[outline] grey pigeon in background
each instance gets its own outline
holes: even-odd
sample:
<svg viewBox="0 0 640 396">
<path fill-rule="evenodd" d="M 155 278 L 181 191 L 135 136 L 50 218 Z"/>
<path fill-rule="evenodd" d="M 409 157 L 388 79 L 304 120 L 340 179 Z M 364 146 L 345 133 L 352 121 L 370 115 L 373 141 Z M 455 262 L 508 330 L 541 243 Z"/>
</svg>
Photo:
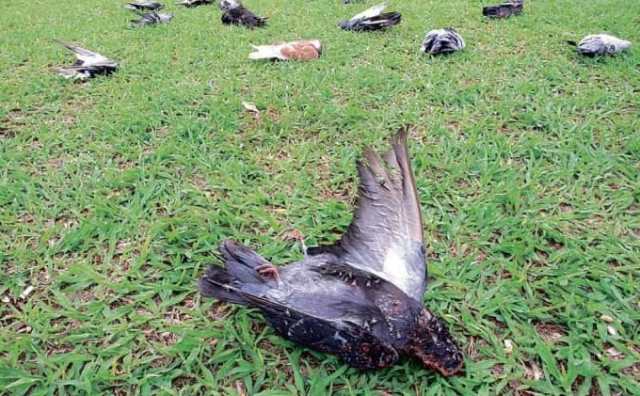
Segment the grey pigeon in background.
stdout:
<svg viewBox="0 0 640 396">
<path fill-rule="evenodd" d="M 164 5 L 158 2 L 148 1 L 138 1 L 140 2 L 135 2 L 127 3 L 126 8 L 133 10 L 143 11 L 147 10 L 156 11 L 161 9 L 165 6 Z"/>
<path fill-rule="evenodd" d="M 309 248 L 303 260 L 280 267 L 276 267 L 247 247 L 232 241 L 224 241 L 219 249 L 225 261 L 224 267 L 212 266 L 200 280 L 200 292 L 205 296 L 260 309 L 267 321 L 281 336 L 318 351 L 336 354 L 352 367 L 370 369 L 392 366 L 402 355 L 415 357 L 427 367 L 447 376 L 457 374 L 463 367 L 463 357 L 444 324 L 421 304 L 426 285 L 425 250 L 419 201 L 406 144 L 407 130 L 403 128 L 392 140 L 392 147 L 382 157 L 369 148 L 365 150 L 363 160 L 358 163 L 360 186 L 356 211 L 351 224 L 340 240 L 333 245 Z"/>
<path fill-rule="evenodd" d="M 227 24 L 242 25 L 251 29 L 258 27 L 262 27 L 266 25 L 267 18 L 258 16 L 249 10 L 238 0 L 220 0 L 219 6 L 223 13 L 221 18 L 222 24 Z"/>
<path fill-rule="evenodd" d="M 577 49 L 578 53 L 588 56 L 605 55 L 614 55 L 626 50 L 631 47 L 631 42 L 626 40 L 621 39 L 611 35 L 603 33 L 603 34 L 588 35 L 577 44 Z M 575 45 L 575 42 L 568 42 L 571 44 Z"/>
<path fill-rule="evenodd" d="M 401 14 L 397 12 L 391 12 L 383 13 L 383 12 L 387 6 L 386 2 L 372 7 L 356 15 L 349 20 L 342 21 L 338 24 L 343 30 L 358 31 L 366 31 L 383 30 L 389 27 L 399 24 L 401 20 Z"/>
<path fill-rule="evenodd" d="M 465 43 L 462 37 L 458 34 L 456 30 L 452 28 L 445 28 L 429 31 L 427 34 L 422 45 L 422 51 L 431 55 L 451 53 L 465 48 Z"/>
<path fill-rule="evenodd" d="M 150 25 L 154 25 L 158 24 L 167 23 L 173 18 L 173 14 L 160 13 L 153 11 L 145 13 L 139 13 L 140 17 L 139 19 L 131 21 L 134 26 L 139 27 Z"/>
<path fill-rule="evenodd" d="M 513 1 L 493 6 L 489 6 L 483 7 L 482 11 L 483 15 L 492 18 L 505 18 L 509 17 L 513 15 L 518 15 L 522 13 L 523 9 L 523 0 L 513 0 Z"/>
<path fill-rule="evenodd" d="M 77 59 L 73 65 L 65 67 L 61 67 L 57 69 L 60 75 L 68 79 L 81 80 L 85 80 L 93 77 L 97 75 L 108 75 L 117 70 L 118 64 L 114 61 L 105 57 L 99 53 L 93 52 L 78 46 L 58 41 L 62 45 L 74 53 Z"/>
<path fill-rule="evenodd" d="M 176 3 L 178 5 L 182 5 L 188 8 L 203 5 L 212 4 L 214 0 L 183 0 Z"/>
</svg>

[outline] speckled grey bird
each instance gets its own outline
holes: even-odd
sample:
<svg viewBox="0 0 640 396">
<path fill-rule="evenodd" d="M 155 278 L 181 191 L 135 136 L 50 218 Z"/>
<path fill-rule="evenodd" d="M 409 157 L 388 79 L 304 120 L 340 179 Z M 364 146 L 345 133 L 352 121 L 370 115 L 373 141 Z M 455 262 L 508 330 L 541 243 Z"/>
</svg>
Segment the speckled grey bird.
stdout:
<svg viewBox="0 0 640 396">
<path fill-rule="evenodd" d="M 497 5 L 491 6 L 484 6 L 482 12 L 483 16 L 486 16 L 492 18 L 506 18 L 514 15 L 518 15 L 522 13 L 523 9 L 523 0 L 514 0 L 509 2 Z"/>
<path fill-rule="evenodd" d="M 631 47 L 631 42 L 608 34 L 603 33 L 601 34 L 589 35 L 583 38 L 577 45 L 577 49 L 578 53 L 588 56 L 605 55 L 614 55 L 626 50 Z M 575 45 L 575 41 L 570 43 Z"/>
<path fill-rule="evenodd" d="M 351 366 L 362 369 L 373 369 L 391 366 L 403 355 L 415 357 L 427 367 L 446 375 L 457 374 L 463 367 L 463 357 L 444 324 L 421 304 L 426 285 L 425 251 L 420 206 L 406 145 L 407 129 L 394 136 L 391 149 L 381 157 L 371 149 L 365 149 L 364 159 L 358 163 L 360 185 L 357 206 L 352 223 L 339 241 L 333 245 L 310 248 L 303 260 L 280 267 L 275 266 L 249 248 L 232 241 L 223 242 L 220 249 L 225 262 L 224 267 L 212 266 L 200 280 L 200 292 L 206 296 L 259 309 L 272 327 L 283 337 L 318 351 L 336 354 Z"/>
<path fill-rule="evenodd" d="M 154 11 L 150 11 L 152 12 L 139 13 L 140 18 L 136 20 L 131 21 L 133 26 L 139 27 L 151 25 L 161 24 L 170 22 L 174 14 L 160 13 Z"/>
<path fill-rule="evenodd" d="M 222 24 L 227 24 L 242 25 L 251 29 L 258 27 L 262 27 L 266 25 L 267 18 L 258 16 L 249 10 L 238 0 L 220 0 L 219 7 L 223 12 L 221 18 Z"/>
<path fill-rule="evenodd" d="M 455 52 L 461 50 L 465 47 L 465 43 L 461 35 L 453 28 L 446 28 L 429 31 L 424 40 L 421 48 L 423 52 L 434 55 L 439 54 L 445 54 Z"/>
<path fill-rule="evenodd" d="M 97 75 L 107 75 L 112 73 L 117 70 L 118 64 L 114 61 L 98 53 L 90 51 L 81 47 L 74 45 L 58 41 L 62 45 L 74 53 L 77 59 L 73 65 L 59 68 L 57 70 L 60 75 L 68 79 L 81 80 L 85 80 L 93 77 Z"/>
<path fill-rule="evenodd" d="M 147 10 L 152 11 L 156 11 L 161 9 L 165 6 L 164 5 L 158 2 L 148 1 L 141 1 L 137 2 L 133 2 L 127 3 L 128 4 L 124 7 L 132 10 L 145 11 Z"/>
<path fill-rule="evenodd" d="M 188 8 L 211 4 L 213 3 L 213 0 L 183 0 L 176 3 L 178 5 L 182 5 Z"/>
<path fill-rule="evenodd" d="M 337 25 L 344 30 L 357 31 L 366 31 L 383 30 L 389 27 L 399 24 L 401 21 L 401 14 L 398 12 L 383 12 L 387 6 L 386 2 L 372 7 L 356 15 L 348 20 L 342 21 Z"/>
</svg>

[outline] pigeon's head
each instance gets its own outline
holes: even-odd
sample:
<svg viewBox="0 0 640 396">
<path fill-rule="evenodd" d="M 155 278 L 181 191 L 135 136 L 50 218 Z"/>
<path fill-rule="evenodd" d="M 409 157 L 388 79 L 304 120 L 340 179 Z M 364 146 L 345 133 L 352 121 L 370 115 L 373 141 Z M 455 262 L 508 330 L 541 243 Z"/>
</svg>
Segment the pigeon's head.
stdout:
<svg viewBox="0 0 640 396">
<path fill-rule="evenodd" d="M 418 317 L 415 330 L 411 337 L 408 345 L 407 352 L 415 358 L 422 362 L 427 368 L 435 370 L 445 376 L 450 376 L 458 373 L 463 369 L 464 361 L 463 356 L 461 352 L 445 326 L 438 318 L 425 309 L 423 309 Z"/>
<path fill-rule="evenodd" d="M 219 8 L 223 11 L 229 11 L 229 10 L 237 8 L 241 6 L 240 2 L 237 0 L 221 0 L 219 4 Z"/>
<path fill-rule="evenodd" d="M 322 55 L 322 46 L 320 40 L 310 40 L 309 42 L 318 52 L 318 54 Z"/>
</svg>

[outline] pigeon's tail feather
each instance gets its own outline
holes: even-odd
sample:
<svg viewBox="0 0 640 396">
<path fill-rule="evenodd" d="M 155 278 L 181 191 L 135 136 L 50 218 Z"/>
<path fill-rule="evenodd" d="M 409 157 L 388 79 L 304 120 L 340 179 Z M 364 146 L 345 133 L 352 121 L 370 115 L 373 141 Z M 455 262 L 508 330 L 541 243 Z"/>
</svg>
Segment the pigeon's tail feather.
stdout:
<svg viewBox="0 0 640 396">
<path fill-rule="evenodd" d="M 249 54 L 249 59 L 255 60 L 262 59 L 275 59 L 281 57 L 280 52 L 280 47 L 272 45 L 266 45 L 258 46 L 252 45 L 254 52 Z"/>
<path fill-rule="evenodd" d="M 250 301 L 246 297 L 255 294 L 260 294 L 272 287 L 277 287 L 277 280 L 261 275 L 259 271 L 272 266 L 269 262 L 247 247 L 230 240 L 225 240 L 219 249 L 225 261 L 224 268 L 212 266 L 200 280 L 200 289 L 203 296 L 211 297 L 237 304 L 250 305 Z"/>
<path fill-rule="evenodd" d="M 199 287 L 202 295 L 224 301 L 237 304 L 246 305 L 248 304 L 241 291 L 233 285 L 234 281 L 230 274 L 225 269 L 218 267 L 210 267 L 205 275 L 199 280 Z"/>
</svg>

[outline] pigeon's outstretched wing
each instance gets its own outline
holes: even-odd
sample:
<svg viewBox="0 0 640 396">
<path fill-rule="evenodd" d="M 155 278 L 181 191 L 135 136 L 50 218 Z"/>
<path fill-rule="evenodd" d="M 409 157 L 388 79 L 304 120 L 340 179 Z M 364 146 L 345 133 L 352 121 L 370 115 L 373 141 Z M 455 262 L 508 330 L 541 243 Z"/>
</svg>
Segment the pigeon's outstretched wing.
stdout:
<svg viewBox="0 0 640 396">
<path fill-rule="evenodd" d="M 421 301 L 425 288 L 426 266 L 422 230 L 422 220 L 417 192 L 406 145 L 407 129 L 401 129 L 392 140 L 392 147 L 382 158 L 370 148 L 364 151 L 364 159 L 357 164 L 360 182 L 357 206 L 352 222 L 347 231 L 335 245 L 309 249 L 309 254 L 331 253 L 337 256 L 338 260 L 350 266 L 372 273 L 393 284 L 416 301 Z"/>
<path fill-rule="evenodd" d="M 386 2 L 372 7 L 356 15 L 349 20 L 342 21 L 338 24 L 343 30 L 360 31 L 366 31 L 383 30 L 387 28 L 398 24 L 401 20 L 401 14 L 397 12 L 391 12 L 383 13 L 386 7 Z"/>
<path fill-rule="evenodd" d="M 126 4 L 125 7 L 126 8 L 133 10 L 138 10 L 142 11 L 147 10 L 159 10 L 163 8 L 163 4 L 157 2 L 149 1 L 141 1 L 137 2 L 131 2 Z"/>
<path fill-rule="evenodd" d="M 71 79 L 85 80 L 99 74 L 109 74 L 115 71 L 119 65 L 114 61 L 100 54 L 78 46 L 55 40 L 56 41 L 74 53 L 76 57 L 76 61 L 72 66 L 62 67 L 57 69 L 59 74 L 66 78 Z"/>
</svg>

